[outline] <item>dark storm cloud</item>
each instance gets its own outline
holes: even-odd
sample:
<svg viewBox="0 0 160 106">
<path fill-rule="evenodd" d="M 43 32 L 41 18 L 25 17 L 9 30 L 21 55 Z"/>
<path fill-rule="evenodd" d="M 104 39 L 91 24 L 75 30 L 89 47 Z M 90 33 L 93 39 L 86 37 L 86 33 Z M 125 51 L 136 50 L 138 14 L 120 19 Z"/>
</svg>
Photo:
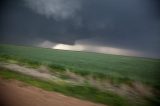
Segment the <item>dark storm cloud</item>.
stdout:
<svg viewBox="0 0 160 106">
<path fill-rule="evenodd" d="M 66 0 L 68 1 L 64 0 L 23 0 L 25 1 L 27 6 L 36 12 L 42 15 L 44 15 L 48 18 L 53 18 L 57 20 L 62 19 L 66 19 L 72 17 L 74 17 L 76 15 L 76 11 L 78 11 L 81 7 L 81 3 L 80 1 L 82 0 Z"/>
<path fill-rule="evenodd" d="M 0 28 L 1 42 L 8 43 L 28 44 L 32 44 L 37 42 L 46 41 L 68 44 L 74 44 L 77 40 L 83 43 L 90 45 L 108 46 L 112 47 L 128 49 L 139 50 L 153 55 L 160 56 L 160 1 L 158 0 L 67 0 L 69 1 L 61 0 L 9 0 L 1 3 L 1 8 L 0 15 L 1 13 L 0 24 Z"/>
<path fill-rule="evenodd" d="M 78 34 L 79 30 L 78 32 L 79 29 L 76 29 L 75 24 L 77 27 L 77 24 L 78 18 L 75 19 L 73 23 L 72 20 L 68 19 L 64 20 L 60 20 L 59 21 L 52 19 L 54 18 L 49 18 L 42 14 L 37 13 L 25 5 L 27 3 L 21 0 L 16 0 L 18 1 L 9 1 L 3 9 L 1 13 L 1 24 L 2 30 L 1 28 L 2 41 L 13 42 L 17 43 L 26 42 L 30 43 L 30 40 L 39 39 L 49 39 L 52 41 L 57 42 L 68 43 L 73 44 L 75 40 L 81 38 L 81 35 Z M 62 19 L 64 19 L 63 12 L 62 15 L 59 13 L 54 13 L 51 15 L 58 15 L 54 17 L 60 17 L 62 16 Z M 68 18 L 70 13 L 70 12 L 66 14 L 69 14 L 64 18 Z M 78 33 L 75 35 L 75 32 Z M 67 11 L 65 10 L 64 10 L 65 12 Z M 50 1 L 52 0 L 48 0 Z"/>
</svg>

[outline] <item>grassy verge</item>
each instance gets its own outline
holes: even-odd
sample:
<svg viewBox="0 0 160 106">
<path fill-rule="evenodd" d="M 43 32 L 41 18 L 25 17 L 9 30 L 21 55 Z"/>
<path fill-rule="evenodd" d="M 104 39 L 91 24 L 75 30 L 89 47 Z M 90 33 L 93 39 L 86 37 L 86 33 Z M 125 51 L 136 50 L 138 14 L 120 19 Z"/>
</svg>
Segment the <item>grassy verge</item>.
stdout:
<svg viewBox="0 0 160 106">
<path fill-rule="evenodd" d="M 119 96 L 118 95 L 111 92 L 103 92 L 98 90 L 98 89 L 88 86 L 76 86 L 63 84 L 56 84 L 52 82 L 42 81 L 40 80 L 29 76 L 23 75 L 19 73 L 13 72 L 9 70 L 2 68 L 0 68 L 0 77 L 7 79 L 14 79 L 22 81 L 29 84 L 33 86 L 39 87 L 45 90 L 52 91 L 56 91 L 64 94 L 70 96 L 91 101 L 104 104 L 111 106 L 128 106 L 128 102 L 123 98 Z"/>
</svg>

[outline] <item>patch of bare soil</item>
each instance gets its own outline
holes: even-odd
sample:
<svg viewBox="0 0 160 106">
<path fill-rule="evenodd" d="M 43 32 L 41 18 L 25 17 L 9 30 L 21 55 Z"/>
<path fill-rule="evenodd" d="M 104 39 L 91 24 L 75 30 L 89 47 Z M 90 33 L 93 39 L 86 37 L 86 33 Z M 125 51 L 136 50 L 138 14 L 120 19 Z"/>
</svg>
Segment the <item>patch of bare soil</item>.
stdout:
<svg viewBox="0 0 160 106">
<path fill-rule="evenodd" d="M 72 97 L 68 97 L 58 93 L 45 91 L 41 89 L 27 85 L 19 81 L 12 80 L 8 80 L 0 79 L 0 106 L 104 106 L 104 105 L 92 103 L 87 101 L 77 99 Z"/>
</svg>

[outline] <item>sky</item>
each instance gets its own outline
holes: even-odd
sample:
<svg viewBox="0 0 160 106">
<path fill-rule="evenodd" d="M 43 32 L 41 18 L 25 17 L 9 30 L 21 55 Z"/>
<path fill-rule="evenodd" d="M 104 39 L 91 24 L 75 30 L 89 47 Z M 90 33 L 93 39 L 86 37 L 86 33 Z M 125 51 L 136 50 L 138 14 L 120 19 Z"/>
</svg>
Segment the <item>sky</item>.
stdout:
<svg viewBox="0 0 160 106">
<path fill-rule="evenodd" d="M 160 0 L 1 0 L 0 5 L 0 43 L 7 44 L 11 44 L 26 45 L 56 49 L 72 50 L 81 51 L 87 51 L 105 53 L 122 55 L 126 55 L 155 58 L 160 58 Z"/>
</svg>

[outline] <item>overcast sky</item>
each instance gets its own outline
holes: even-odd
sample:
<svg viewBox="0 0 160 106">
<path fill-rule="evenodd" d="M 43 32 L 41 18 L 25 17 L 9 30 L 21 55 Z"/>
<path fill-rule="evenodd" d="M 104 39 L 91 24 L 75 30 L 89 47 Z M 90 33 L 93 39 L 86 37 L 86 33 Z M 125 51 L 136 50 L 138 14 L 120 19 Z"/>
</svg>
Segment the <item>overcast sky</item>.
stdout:
<svg viewBox="0 0 160 106">
<path fill-rule="evenodd" d="M 153 57 L 160 58 L 160 0 L 5 0 L 0 2 L 0 43 L 5 43 L 27 45 L 56 48 L 56 49 L 65 48 L 98 52 L 116 54 L 120 53 L 126 55 L 126 54 L 131 55 L 138 52 L 140 54 L 134 54 L 144 57 Z M 114 53 L 114 52 L 119 50 L 119 52 Z"/>
</svg>

